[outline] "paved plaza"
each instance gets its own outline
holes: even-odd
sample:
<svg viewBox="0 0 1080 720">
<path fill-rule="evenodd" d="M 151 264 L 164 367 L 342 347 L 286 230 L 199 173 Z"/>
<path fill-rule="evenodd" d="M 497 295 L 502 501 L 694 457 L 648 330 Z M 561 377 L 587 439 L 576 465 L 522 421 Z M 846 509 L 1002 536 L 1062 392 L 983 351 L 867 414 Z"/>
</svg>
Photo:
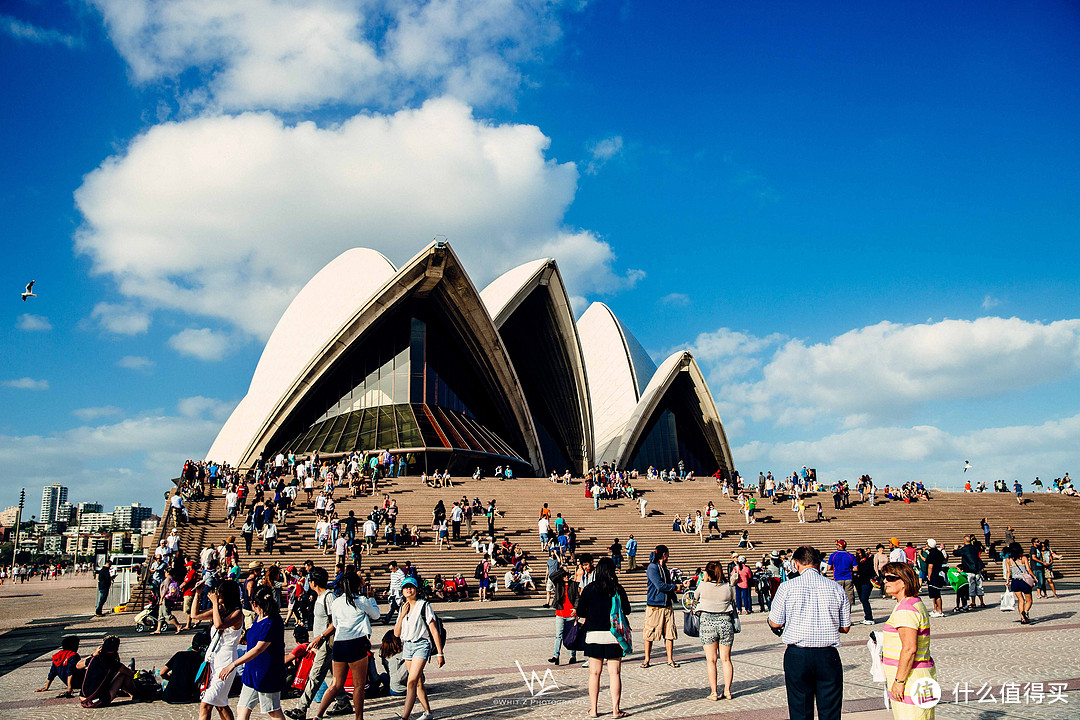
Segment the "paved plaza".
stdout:
<svg viewBox="0 0 1080 720">
<path fill-rule="evenodd" d="M 1020 627 L 1014 615 L 995 608 L 932 620 L 932 649 L 946 701 L 937 710 L 938 718 L 992 718 L 1073 719 L 1080 716 L 1080 664 L 1075 657 L 1080 641 L 1080 589 L 1069 585 L 1059 600 L 1035 601 L 1032 626 Z M 553 623 L 548 611 L 512 602 L 480 603 L 438 606 L 448 628 L 447 666 L 428 670 L 429 688 L 437 718 L 531 717 L 536 719 L 586 716 L 587 674 L 581 665 L 562 665 L 554 669 L 544 661 L 551 655 Z M 138 668 L 161 667 L 174 652 L 186 648 L 192 634 L 154 636 L 135 635 L 129 614 L 96 619 L 87 612 L 95 593 L 88 578 L 0 586 L 0 717 L 51 720 L 92 716 L 110 720 L 142 718 L 196 718 L 197 705 L 135 704 L 125 701 L 103 710 L 84 710 L 73 700 L 55 698 L 56 692 L 34 693 L 47 676 L 50 656 L 63 634 L 79 634 L 86 653 L 108 632 L 121 635 L 121 658 L 135 657 Z M 764 614 L 747 617 L 733 649 L 735 676 L 733 701 L 708 702 L 703 653 L 693 638 L 680 637 L 675 648 L 681 667 L 670 669 L 654 651 L 654 666 L 641 670 L 640 633 L 635 639 L 635 653 L 623 666 L 623 708 L 644 720 L 655 718 L 787 718 L 782 666 L 783 645 L 765 626 Z M 845 717 L 884 720 L 892 715 L 883 709 L 882 687 L 871 682 L 865 642 L 870 626 L 855 625 L 840 650 L 845 669 Z M 378 698 L 366 703 L 366 717 L 381 720 L 397 717 L 401 698 Z M 892 601 L 874 598 L 874 611 L 879 621 L 886 617 Z M 629 621 L 638 628 L 643 618 L 637 603 Z M 601 694 L 601 712 L 610 707 L 605 679 Z M 995 604 L 1001 592 L 992 582 L 987 598 Z M 961 692 L 957 703 L 953 696 L 958 682 Z M 531 692 L 521 673 L 532 682 Z"/>
</svg>

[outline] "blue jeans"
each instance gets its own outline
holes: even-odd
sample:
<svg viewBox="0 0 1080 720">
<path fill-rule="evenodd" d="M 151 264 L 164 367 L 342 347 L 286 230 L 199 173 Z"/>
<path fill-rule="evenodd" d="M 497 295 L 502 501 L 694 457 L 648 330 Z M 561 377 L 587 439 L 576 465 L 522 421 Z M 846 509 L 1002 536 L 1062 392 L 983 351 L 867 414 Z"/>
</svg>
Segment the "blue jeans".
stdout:
<svg viewBox="0 0 1080 720">
<path fill-rule="evenodd" d="M 574 623 L 576 619 L 557 616 L 555 618 L 555 631 L 553 655 L 555 658 L 559 658 L 561 653 L 564 630 L 565 625 Z M 576 651 L 571 651 L 571 660 L 576 659 Z"/>
<path fill-rule="evenodd" d="M 736 592 L 737 610 L 745 610 L 748 612 L 752 612 L 752 604 L 750 591 L 749 587 L 744 588 L 736 586 Z"/>
<path fill-rule="evenodd" d="M 95 611 L 96 614 L 100 614 L 103 612 L 103 608 L 108 596 L 108 588 L 104 589 L 98 588 L 98 600 L 97 605 Z"/>
</svg>

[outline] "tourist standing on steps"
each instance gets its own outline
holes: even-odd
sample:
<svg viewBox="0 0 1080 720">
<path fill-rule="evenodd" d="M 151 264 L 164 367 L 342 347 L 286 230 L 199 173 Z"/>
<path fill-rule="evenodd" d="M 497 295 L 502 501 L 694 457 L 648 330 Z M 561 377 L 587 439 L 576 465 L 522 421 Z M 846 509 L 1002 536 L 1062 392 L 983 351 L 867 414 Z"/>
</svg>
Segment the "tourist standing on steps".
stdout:
<svg viewBox="0 0 1080 720">
<path fill-rule="evenodd" d="M 667 567 L 669 551 L 665 545 L 657 545 L 652 560 L 647 568 L 647 600 L 646 615 L 643 628 L 644 658 L 641 668 L 649 668 L 650 662 L 652 642 L 665 642 L 668 665 L 674 668 L 680 667 L 673 657 L 674 641 L 677 637 L 673 608 L 677 593 L 683 590 L 682 584 L 671 583 L 671 574 Z"/>
<path fill-rule="evenodd" d="M 609 558 L 601 558 L 597 565 L 595 580 L 582 590 L 577 605 L 578 616 L 585 619 L 581 629 L 585 631 L 585 653 L 589 660 L 590 716 L 598 717 L 598 697 L 603 666 L 607 664 L 612 706 L 612 718 L 622 718 L 629 715 L 620 709 L 621 693 L 621 662 L 628 649 L 616 635 L 611 620 L 616 604 L 624 617 L 630 613 L 631 607 L 625 591 L 617 580 L 614 565 Z"/>
<path fill-rule="evenodd" d="M 839 635 L 850 630 L 850 604 L 844 590 L 837 584 L 819 573 L 821 558 L 817 550 L 803 545 L 793 553 L 793 562 L 799 575 L 781 584 L 773 601 L 769 617 L 770 627 L 783 630 L 781 637 L 786 646 L 784 666 L 790 720 L 813 720 L 815 703 L 819 720 L 840 720 L 843 700 L 843 668 L 838 650 Z"/>
<path fill-rule="evenodd" d="M 984 536 L 986 550 L 989 554 L 991 547 L 991 535 L 990 526 L 986 517 L 981 519 L 981 529 Z"/>
<path fill-rule="evenodd" d="M 708 700 L 732 699 L 733 665 L 731 661 L 731 649 L 734 641 L 733 594 L 731 585 L 725 581 L 723 569 L 720 563 L 711 561 L 705 567 L 706 578 L 694 591 L 697 602 L 696 611 L 700 613 L 700 638 L 707 661 L 707 675 L 711 691 Z M 722 696 L 718 693 L 717 672 L 718 658 L 723 669 L 725 691 Z"/>
<path fill-rule="evenodd" d="M 920 679 L 928 678 L 936 681 L 935 665 L 930 653 L 930 620 L 925 606 L 918 596 L 919 592 L 918 580 L 912 567 L 904 563 L 888 563 L 882 571 L 888 594 L 898 602 L 884 626 L 882 653 L 882 661 L 894 720 L 934 720 L 934 708 L 923 709 L 916 705 L 912 692 Z"/>
<path fill-rule="evenodd" d="M 636 563 L 636 556 L 638 547 L 638 543 L 632 533 L 627 542 L 625 547 L 628 559 L 628 572 L 635 570 L 637 566 Z"/>
</svg>

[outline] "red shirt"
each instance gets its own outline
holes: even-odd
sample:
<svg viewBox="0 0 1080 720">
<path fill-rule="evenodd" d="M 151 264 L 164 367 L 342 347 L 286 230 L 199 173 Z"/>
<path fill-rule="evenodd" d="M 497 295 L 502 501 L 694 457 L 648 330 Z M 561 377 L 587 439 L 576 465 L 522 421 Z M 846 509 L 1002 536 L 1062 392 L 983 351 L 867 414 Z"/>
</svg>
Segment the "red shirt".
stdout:
<svg viewBox="0 0 1080 720">
<path fill-rule="evenodd" d="M 570 601 L 568 595 L 568 591 L 564 582 L 564 594 L 560 606 L 556 611 L 556 616 L 566 618 L 572 617 L 574 613 L 574 605 Z"/>
<path fill-rule="evenodd" d="M 198 581 L 198 572 L 193 568 L 187 571 L 187 574 L 183 582 L 184 587 L 183 594 L 185 596 L 193 596 L 195 593 L 195 586 Z"/>
<path fill-rule="evenodd" d="M 904 550 L 907 560 L 908 564 L 914 564 L 917 553 L 915 547 L 905 547 Z"/>
<path fill-rule="evenodd" d="M 752 570 L 746 565 L 744 565 L 737 570 L 737 586 L 741 588 L 749 588 L 749 582 L 753 574 Z"/>
</svg>

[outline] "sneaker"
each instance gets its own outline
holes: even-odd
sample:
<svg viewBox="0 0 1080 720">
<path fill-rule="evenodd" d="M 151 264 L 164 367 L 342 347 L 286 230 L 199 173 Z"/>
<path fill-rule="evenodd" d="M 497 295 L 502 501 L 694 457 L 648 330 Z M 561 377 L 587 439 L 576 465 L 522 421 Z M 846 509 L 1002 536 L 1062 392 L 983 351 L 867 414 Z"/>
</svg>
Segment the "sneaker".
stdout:
<svg viewBox="0 0 1080 720">
<path fill-rule="evenodd" d="M 560 664 L 560 660 L 558 656 L 553 656 L 547 661 L 550 663 L 555 665 L 559 665 Z"/>
<path fill-rule="evenodd" d="M 306 720 L 307 716 L 306 710 L 302 710 L 299 708 L 295 708 L 285 712 L 285 715 L 293 720 Z"/>
<path fill-rule="evenodd" d="M 432 713 L 428 712 L 424 712 L 418 716 L 417 720 L 433 720 L 434 717 Z"/>
<path fill-rule="evenodd" d="M 575 657 L 571 657 L 568 662 L 568 664 L 575 664 L 580 661 Z"/>
<path fill-rule="evenodd" d="M 944 613 L 933 612 L 929 612 L 929 617 L 938 618 L 945 617 Z"/>
<path fill-rule="evenodd" d="M 876 623 L 872 620 L 869 620 L 865 619 L 861 621 L 861 624 L 866 625 L 873 625 Z"/>
</svg>

